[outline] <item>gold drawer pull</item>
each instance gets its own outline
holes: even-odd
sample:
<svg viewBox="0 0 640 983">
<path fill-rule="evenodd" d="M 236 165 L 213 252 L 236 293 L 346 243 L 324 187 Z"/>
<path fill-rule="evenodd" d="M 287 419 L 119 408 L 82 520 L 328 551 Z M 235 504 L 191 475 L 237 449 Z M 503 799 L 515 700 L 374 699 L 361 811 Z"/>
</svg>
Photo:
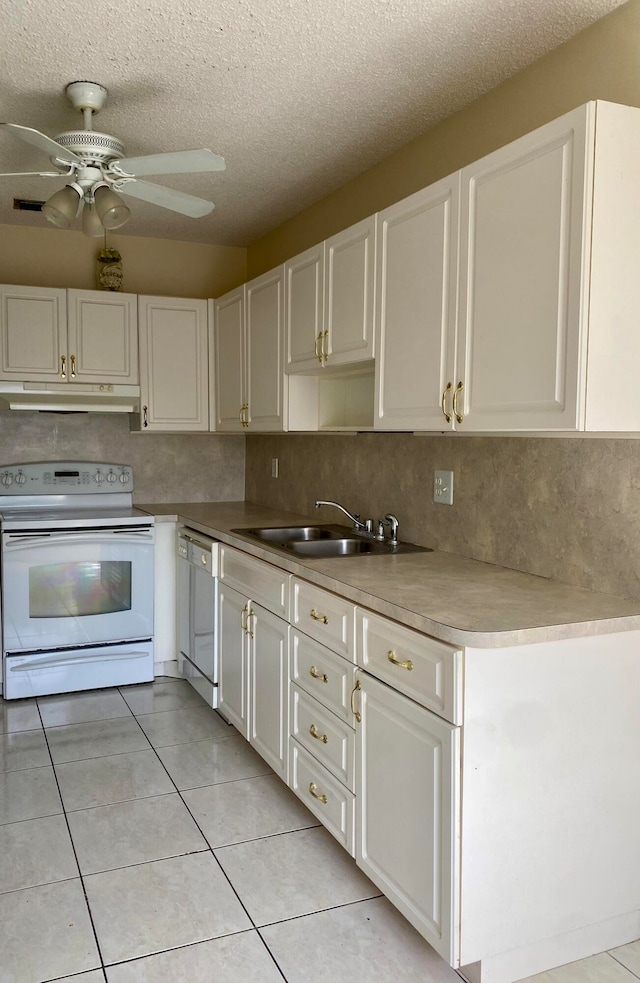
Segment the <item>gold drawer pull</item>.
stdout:
<svg viewBox="0 0 640 983">
<path fill-rule="evenodd" d="M 311 724 L 309 731 L 310 735 L 317 740 L 321 741 L 324 745 L 328 743 L 328 738 L 326 734 L 321 734 L 316 728 L 315 724 Z"/>
<path fill-rule="evenodd" d="M 412 671 L 414 668 L 413 662 L 410 660 L 401 661 L 397 659 L 394 651 L 390 650 L 387 657 L 390 662 L 395 665 L 402 668 Z"/>
<path fill-rule="evenodd" d="M 313 665 L 309 668 L 309 673 L 314 679 L 321 680 L 324 684 L 328 683 L 328 678 L 326 674 L 321 672 Z"/>
<path fill-rule="evenodd" d="M 356 711 L 354 704 L 354 698 L 357 691 L 361 690 L 361 683 L 359 679 L 358 679 L 353 690 L 351 694 L 350 702 L 352 713 L 354 714 L 355 718 L 358 723 L 361 721 L 362 717 L 360 712 Z"/>
<path fill-rule="evenodd" d="M 70 356 L 71 368 L 71 378 L 75 378 L 76 376 L 76 358 L 75 354 Z"/>
<path fill-rule="evenodd" d="M 311 609 L 310 615 L 313 620 L 318 621 L 326 625 L 328 624 L 328 618 L 324 615 L 320 615 L 315 609 Z"/>
<path fill-rule="evenodd" d="M 317 792 L 318 786 L 314 782 L 310 782 L 309 787 L 309 791 L 312 796 L 324 804 L 327 804 L 328 800 L 326 794 L 321 794 Z"/>
<path fill-rule="evenodd" d="M 66 377 L 66 357 L 65 355 L 61 355 L 61 370 L 60 374 L 61 378 L 65 379 Z"/>
</svg>

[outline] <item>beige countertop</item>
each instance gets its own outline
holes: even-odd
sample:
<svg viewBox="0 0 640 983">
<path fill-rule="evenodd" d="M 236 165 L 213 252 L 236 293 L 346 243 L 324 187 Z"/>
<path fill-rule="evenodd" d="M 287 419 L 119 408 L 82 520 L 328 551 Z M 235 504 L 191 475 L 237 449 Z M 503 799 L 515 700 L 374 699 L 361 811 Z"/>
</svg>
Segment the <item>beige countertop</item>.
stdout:
<svg viewBox="0 0 640 983">
<path fill-rule="evenodd" d="M 413 553 L 390 556 L 373 555 L 317 559 L 294 560 L 279 550 L 231 533 L 232 529 L 255 526 L 311 524 L 313 519 L 244 502 L 213 502 L 205 503 L 173 503 L 136 505 L 161 520 L 179 520 L 194 528 L 375 611 L 453 644 L 475 647 L 497 647 L 640 629 L 640 603 L 580 588 L 444 552 Z"/>
</svg>

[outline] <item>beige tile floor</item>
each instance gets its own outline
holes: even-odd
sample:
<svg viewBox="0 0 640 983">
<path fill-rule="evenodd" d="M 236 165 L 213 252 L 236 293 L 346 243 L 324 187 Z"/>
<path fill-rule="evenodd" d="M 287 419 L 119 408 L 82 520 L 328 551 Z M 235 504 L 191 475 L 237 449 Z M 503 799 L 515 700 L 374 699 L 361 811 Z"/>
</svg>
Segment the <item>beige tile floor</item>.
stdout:
<svg viewBox="0 0 640 983">
<path fill-rule="evenodd" d="M 0 705 L 0 983 L 209 983 L 214 980 L 248 983 L 458 983 L 460 979 L 363 876 L 350 858 L 244 740 L 204 703 L 185 681 L 162 679 L 153 684 Z M 640 978 L 640 942 L 530 978 L 528 983 L 636 983 Z"/>
</svg>

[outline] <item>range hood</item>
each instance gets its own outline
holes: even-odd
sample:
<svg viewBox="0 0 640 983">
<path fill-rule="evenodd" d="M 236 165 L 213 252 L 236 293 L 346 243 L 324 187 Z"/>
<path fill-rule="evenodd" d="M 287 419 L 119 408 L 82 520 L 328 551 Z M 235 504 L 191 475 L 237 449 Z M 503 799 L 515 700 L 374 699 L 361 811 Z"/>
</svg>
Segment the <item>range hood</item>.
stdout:
<svg viewBox="0 0 640 983">
<path fill-rule="evenodd" d="M 130 413 L 139 411 L 140 386 L 109 384 L 0 382 L 0 409 L 30 410 L 68 412 Z"/>
</svg>

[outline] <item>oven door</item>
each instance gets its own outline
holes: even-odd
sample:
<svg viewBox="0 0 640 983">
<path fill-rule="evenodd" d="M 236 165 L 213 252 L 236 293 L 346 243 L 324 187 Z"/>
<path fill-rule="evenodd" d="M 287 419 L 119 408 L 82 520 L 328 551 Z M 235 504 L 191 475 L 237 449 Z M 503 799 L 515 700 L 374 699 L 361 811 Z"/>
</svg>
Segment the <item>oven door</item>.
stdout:
<svg viewBox="0 0 640 983">
<path fill-rule="evenodd" d="M 35 651 L 145 638 L 153 636 L 154 528 L 118 528 L 9 532 L 2 533 L 2 554 L 3 652 Z"/>
</svg>

